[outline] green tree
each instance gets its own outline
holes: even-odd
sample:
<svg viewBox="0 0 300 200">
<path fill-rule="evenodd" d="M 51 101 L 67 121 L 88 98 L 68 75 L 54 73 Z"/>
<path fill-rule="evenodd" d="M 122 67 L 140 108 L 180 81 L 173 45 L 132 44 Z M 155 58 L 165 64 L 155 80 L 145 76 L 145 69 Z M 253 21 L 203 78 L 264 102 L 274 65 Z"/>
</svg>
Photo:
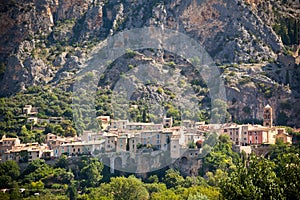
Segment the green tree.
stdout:
<svg viewBox="0 0 300 200">
<path fill-rule="evenodd" d="M 207 196 L 200 193 L 198 193 L 194 195 L 190 195 L 187 200 L 209 200 Z"/>
<path fill-rule="evenodd" d="M 68 160 L 66 155 L 62 154 L 60 158 L 56 164 L 55 163 L 55 167 L 59 168 L 63 168 L 66 169 L 68 165 Z"/>
<path fill-rule="evenodd" d="M 18 135 L 26 137 L 30 134 L 25 125 L 24 124 L 21 128 L 20 134 Z"/>
<path fill-rule="evenodd" d="M 13 181 L 11 187 L 12 189 L 10 191 L 10 200 L 21 199 L 21 195 L 19 191 L 19 186 L 17 182 L 15 181 Z"/>
<path fill-rule="evenodd" d="M 220 184 L 220 181 L 227 178 L 228 175 L 227 172 L 222 171 L 221 169 L 217 169 L 215 173 L 211 172 L 207 172 L 206 174 L 207 178 L 207 181 L 210 186 L 217 186 L 217 188 Z"/>
<path fill-rule="evenodd" d="M 202 186 L 194 186 L 189 188 L 182 193 L 181 194 L 181 199 L 187 199 L 191 196 L 193 196 L 199 194 L 205 195 L 208 199 L 213 200 L 217 200 L 221 199 L 220 197 L 220 193 L 218 188 L 214 187 Z"/>
<path fill-rule="evenodd" d="M 229 112 L 227 110 L 227 106 L 226 102 L 220 99 L 217 99 L 213 101 L 212 104 L 211 119 L 212 119 L 211 123 L 223 123 L 229 120 L 230 116 Z"/>
<path fill-rule="evenodd" d="M 9 194 L 7 193 L 5 193 L 1 192 L 0 195 L 0 199 L 3 200 L 9 200 L 10 198 Z"/>
<path fill-rule="evenodd" d="M 69 196 L 70 200 L 77 200 L 78 195 L 76 183 L 74 182 L 72 182 L 69 186 L 67 190 L 68 198 Z"/>
<path fill-rule="evenodd" d="M 275 168 L 275 163 L 271 161 L 264 158 L 258 158 L 255 156 L 251 156 L 249 160 L 247 161 L 247 165 L 241 162 L 233 172 L 227 177 L 222 180 L 220 185 L 222 195 L 227 199 L 282 199 L 284 198 L 279 182 L 279 180 L 274 170 Z"/>
<path fill-rule="evenodd" d="M 232 144 L 228 137 L 229 136 L 221 135 L 218 139 L 211 152 L 204 158 L 203 163 L 203 167 L 204 171 L 206 170 L 210 171 L 214 171 L 218 169 L 220 169 L 224 171 L 228 171 L 230 168 L 234 168 L 236 163 L 239 161 L 239 157 L 237 153 L 233 152 L 232 148 Z"/>
<path fill-rule="evenodd" d="M 51 175 L 54 171 L 52 167 L 45 163 L 45 161 L 41 159 L 37 159 L 35 160 L 34 160 L 30 163 L 29 164 L 22 174 L 22 181 L 25 183 L 36 182 L 41 180 L 49 176 L 49 174 Z"/>
<path fill-rule="evenodd" d="M 55 125 L 51 124 L 47 124 L 47 127 L 46 125 L 44 133 L 46 134 L 50 133 L 54 133 Z"/>
<path fill-rule="evenodd" d="M 147 182 L 150 183 L 158 183 L 159 181 L 158 176 L 156 175 L 152 175 L 148 178 Z"/>
<path fill-rule="evenodd" d="M 31 189 L 36 190 L 34 191 L 39 191 L 43 189 L 44 187 L 44 183 L 42 181 L 39 181 L 35 182 L 31 182 Z"/>
<path fill-rule="evenodd" d="M 192 176 L 187 176 L 185 179 L 185 181 L 183 185 L 183 187 L 190 188 L 188 187 L 197 186 L 207 186 L 206 180 L 203 177 L 199 176 L 194 177 L 196 176 L 194 176 L 190 177 Z"/>
<path fill-rule="evenodd" d="M 0 176 L 5 175 L 6 175 L 10 177 L 14 180 L 15 180 L 19 177 L 20 173 L 20 168 L 18 164 L 14 161 L 10 160 L 7 161 L 2 163 L 0 163 Z"/>
<path fill-rule="evenodd" d="M 275 161 L 276 163 L 276 170 L 278 177 L 280 180 L 280 185 L 281 187 L 284 191 L 284 195 L 286 199 L 300 199 L 300 190 L 299 192 L 300 184 L 300 164 L 299 153 L 297 152 L 290 152 L 286 153 L 283 153 L 279 154 Z"/>
<path fill-rule="evenodd" d="M 167 188 L 165 184 L 163 183 L 152 183 L 150 184 L 144 184 L 145 189 L 146 188 L 150 195 L 153 193 L 161 192 L 167 190 Z"/>
<path fill-rule="evenodd" d="M 0 188 L 6 188 L 11 187 L 11 183 L 13 182 L 11 177 L 6 175 L 1 175 L 0 178 Z"/>
<path fill-rule="evenodd" d="M 103 177 L 101 174 L 101 173 L 103 169 L 103 164 L 100 162 L 95 158 L 90 158 L 86 161 L 84 161 L 84 166 L 81 170 L 80 172 L 80 176 L 82 179 L 82 185 L 85 186 L 90 187 L 97 186 L 102 178 Z"/>
<path fill-rule="evenodd" d="M 180 187 L 184 183 L 184 179 L 180 174 L 178 171 L 172 169 L 168 169 L 170 170 L 167 170 L 165 175 L 163 179 L 163 182 L 166 184 L 167 188 L 176 188 Z"/>
<path fill-rule="evenodd" d="M 48 186 L 52 185 L 53 183 L 66 184 L 70 184 L 74 179 L 74 175 L 71 170 L 67 171 L 66 170 L 66 169 L 65 169 L 58 168 L 54 169 L 53 173 L 49 174 L 46 178 L 43 179 L 43 182 Z"/>
<path fill-rule="evenodd" d="M 151 198 L 153 200 L 167 200 L 169 199 L 172 200 L 170 199 L 175 200 L 179 200 L 180 198 L 180 196 L 176 194 L 175 193 L 174 191 L 170 190 L 166 190 L 164 191 L 158 192 L 153 194 Z"/>
<path fill-rule="evenodd" d="M 111 178 L 111 182 L 106 184 L 105 183 L 101 184 L 99 189 L 97 192 L 98 198 L 102 196 L 103 197 L 109 197 L 118 200 L 145 200 L 149 199 L 149 194 L 147 190 L 144 186 L 141 180 L 133 176 L 129 176 L 128 178 L 123 177 L 119 177 Z"/>
<path fill-rule="evenodd" d="M 172 117 L 174 120 L 175 122 L 175 120 L 178 121 L 181 119 L 181 115 L 180 111 L 172 106 L 172 107 L 167 110 L 167 117 Z"/>
<path fill-rule="evenodd" d="M 73 115 L 73 110 L 70 108 L 66 108 L 68 109 L 64 110 L 63 115 L 65 117 L 68 119 L 72 119 Z"/>
</svg>

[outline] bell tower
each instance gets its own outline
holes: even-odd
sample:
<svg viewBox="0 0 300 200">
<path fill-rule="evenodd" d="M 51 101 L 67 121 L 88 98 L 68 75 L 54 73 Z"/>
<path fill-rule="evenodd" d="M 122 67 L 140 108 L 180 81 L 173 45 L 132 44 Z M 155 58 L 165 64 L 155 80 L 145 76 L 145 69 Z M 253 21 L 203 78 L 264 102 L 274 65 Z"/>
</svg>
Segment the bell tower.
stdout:
<svg viewBox="0 0 300 200">
<path fill-rule="evenodd" d="M 268 127 L 272 127 L 273 123 L 272 114 L 272 108 L 269 104 L 265 106 L 263 112 L 263 126 Z"/>
</svg>

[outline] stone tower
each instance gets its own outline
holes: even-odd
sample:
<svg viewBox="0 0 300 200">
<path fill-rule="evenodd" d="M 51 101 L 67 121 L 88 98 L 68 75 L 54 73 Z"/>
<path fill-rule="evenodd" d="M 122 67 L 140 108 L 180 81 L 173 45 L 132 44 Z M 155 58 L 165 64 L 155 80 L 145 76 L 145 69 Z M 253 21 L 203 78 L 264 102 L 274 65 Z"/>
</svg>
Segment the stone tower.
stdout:
<svg viewBox="0 0 300 200">
<path fill-rule="evenodd" d="M 270 127 L 272 127 L 273 123 L 272 114 L 272 108 L 269 104 L 265 106 L 263 112 L 263 126 Z"/>
</svg>

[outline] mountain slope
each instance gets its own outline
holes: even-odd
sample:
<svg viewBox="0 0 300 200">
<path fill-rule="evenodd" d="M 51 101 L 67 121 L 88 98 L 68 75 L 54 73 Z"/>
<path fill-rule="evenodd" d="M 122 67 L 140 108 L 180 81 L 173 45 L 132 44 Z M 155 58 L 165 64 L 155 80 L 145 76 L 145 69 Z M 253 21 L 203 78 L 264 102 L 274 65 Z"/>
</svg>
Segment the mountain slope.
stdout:
<svg viewBox="0 0 300 200">
<path fill-rule="evenodd" d="M 120 31 L 147 26 L 157 26 L 176 30 L 185 34 L 198 41 L 207 51 L 220 67 L 226 82 L 229 108 L 233 118 L 240 119 L 261 117 L 257 113 L 265 103 L 270 103 L 277 111 L 277 117 L 282 112 L 288 117 L 297 117 L 297 110 L 288 109 L 281 111 L 285 100 L 296 103 L 299 93 L 299 69 L 296 58 L 286 54 L 291 54 L 293 49 L 288 48 L 284 36 L 289 35 L 290 44 L 296 44 L 298 41 L 293 41 L 296 37 L 298 11 L 292 4 L 283 4 L 283 1 L 276 0 L 270 1 L 250 1 L 234 0 L 230 1 L 222 0 L 155 0 L 151 1 L 145 0 L 114 0 L 110 1 L 102 0 L 19 0 L 0 1 L 1 16 L 0 27 L 0 80 L 1 84 L 0 95 L 5 96 L 12 95 L 33 85 L 41 85 L 60 86 L 64 88 L 71 88 L 76 73 L 82 66 L 94 46 L 106 38 Z M 296 26 L 293 30 L 281 25 L 281 18 L 292 19 L 291 24 Z M 246 74 L 251 77 L 252 84 L 240 84 Z M 259 78 L 252 70 L 253 66 L 248 63 L 258 63 Z M 253 113 L 241 111 L 246 107 L 253 108 Z M 162 63 L 176 61 L 176 59 L 169 59 L 159 61 Z M 228 67 L 233 63 L 238 63 L 238 69 Z M 265 95 L 264 93 L 271 90 L 274 96 Z M 279 96 L 283 97 L 284 101 L 277 101 Z M 262 86 L 261 81 L 270 82 Z M 239 70 L 234 76 L 231 71 Z M 161 58 L 167 57 L 162 51 Z M 272 6 L 272 2 L 276 2 L 278 6 Z M 234 98 L 238 103 L 233 104 Z M 115 76 L 115 74 L 108 74 L 108 76 Z M 222 66 L 227 71 L 222 71 Z M 295 120 L 290 124 L 296 124 Z"/>
</svg>

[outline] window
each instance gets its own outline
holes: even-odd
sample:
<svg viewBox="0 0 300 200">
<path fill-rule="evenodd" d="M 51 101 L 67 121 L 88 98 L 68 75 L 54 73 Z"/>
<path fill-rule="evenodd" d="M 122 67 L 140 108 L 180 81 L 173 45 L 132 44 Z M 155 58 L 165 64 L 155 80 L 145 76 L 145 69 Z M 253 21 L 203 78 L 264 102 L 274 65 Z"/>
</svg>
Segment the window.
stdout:
<svg viewBox="0 0 300 200">
<path fill-rule="evenodd" d="M 159 133 L 158 135 L 157 133 L 157 139 L 161 138 L 160 137 Z"/>
<path fill-rule="evenodd" d="M 173 148 L 176 148 L 176 145 L 174 145 Z"/>
</svg>

